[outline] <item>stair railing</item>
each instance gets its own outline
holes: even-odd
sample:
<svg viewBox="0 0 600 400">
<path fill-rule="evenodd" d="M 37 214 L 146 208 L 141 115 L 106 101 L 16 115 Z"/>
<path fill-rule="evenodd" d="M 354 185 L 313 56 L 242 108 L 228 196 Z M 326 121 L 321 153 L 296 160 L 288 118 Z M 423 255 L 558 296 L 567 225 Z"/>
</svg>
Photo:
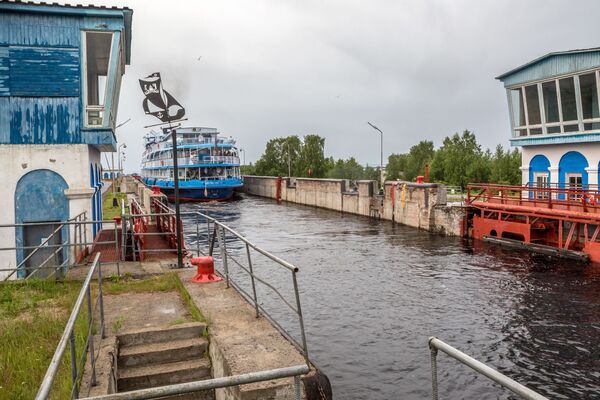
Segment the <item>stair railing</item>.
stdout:
<svg viewBox="0 0 600 400">
<path fill-rule="evenodd" d="M 80 377 L 83 373 L 87 357 L 89 356 L 91 369 L 91 385 L 96 386 L 96 366 L 97 354 L 94 349 L 94 339 L 93 334 L 94 316 L 97 306 L 100 319 L 100 336 L 105 339 L 104 314 L 102 287 L 102 273 L 100 260 L 100 253 L 97 253 L 85 279 L 60 340 L 35 398 L 37 400 L 44 400 L 48 398 L 54 381 L 62 363 L 63 356 L 68 344 L 70 348 L 71 379 L 72 385 L 71 398 L 78 398 Z M 75 325 L 83 304 L 87 298 L 87 324 L 86 339 L 83 352 L 78 360 L 75 336 Z M 93 277 L 97 272 L 98 293 L 94 303 L 92 303 L 91 282 Z"/>
<path fill-rule="evenodd" d="M 471 368 L 481 375 L 483 375 L 507 389 L 527 400 L 548 400 L 547 398 L 521 384 L 501 373 L 440 340 L 434 337 L 429 337 L 429 346 L 431 354 L 432 380 L 432 400 L 438 400 L 437 360 L 437 356 L 438 350 L 443 352 L 463 364 Z"/>
</svg>

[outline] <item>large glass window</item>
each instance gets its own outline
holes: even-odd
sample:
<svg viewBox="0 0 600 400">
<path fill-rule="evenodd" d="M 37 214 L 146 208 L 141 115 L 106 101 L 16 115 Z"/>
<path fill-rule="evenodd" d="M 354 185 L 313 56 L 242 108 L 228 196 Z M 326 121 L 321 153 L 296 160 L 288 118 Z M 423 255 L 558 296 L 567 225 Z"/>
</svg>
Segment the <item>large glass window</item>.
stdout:
<svg viewBox="0 0 600 400">
<path fill-rule="evenodd" d="M 600 106 L 599 102 L 600 76 L 598 70 L 567 77 L 557 78 L 543 82 L 508 89 L 509 105 L 511 109 L 513 136 L 517 137 L 532 135 L 570 133 L 583 131 L 600 130 Z"/>
<path fill-rule="evenodd" d="M 577 114 L 575 87 L 574 78 L 570 77 L 568 78 L 560 79 L 559 81 L 561 100 L 561 105 L 563 117 L 563 121 L 575 121 L 578 119 Z"/>
<path fill-rule="evenodd" d="M 104 126 L 105 101 L 107 92 L 107 80 L 109 69 L 112 39 L 113 34 L 109 32 L 85 32 L 85 80 L 86 120 L 86 125 L 91 126 Z"/>
<path fill-rule="evenodd" d="M 583 119 L 591 119 L 600 117 L 598 106 L 598 93 L 596 83 L 596 72 L 588 74 L 582 75 L 579 78 L 580 83 L 581 101 L 582 105 Z"/>
<path fill-rule="evenodd" d="M 512 107 L 513 127 L 526 126 L 525 113 L 524 106 L 521 89 L 513 89 L 509 91 L 511 106 Z"/>
<path fill-rule="evenodd" d="M 531 85 L 525 87 L 525 94 L 527 106 L 527 112 L 529 120 L 529 125 L 537 125 L 541 124 L 541 115 L 540 111 L 537 85 Z"/>
<path fill-rule="evenodd" d="M 545 122 L 548 123 L 553 123 L 560 122 L 560 118 L 558 101 L 557 90 L 555 80 L 550 82 L 546 82 L 542 84 L 542 88 L 544 104 Z"/>
</svg>

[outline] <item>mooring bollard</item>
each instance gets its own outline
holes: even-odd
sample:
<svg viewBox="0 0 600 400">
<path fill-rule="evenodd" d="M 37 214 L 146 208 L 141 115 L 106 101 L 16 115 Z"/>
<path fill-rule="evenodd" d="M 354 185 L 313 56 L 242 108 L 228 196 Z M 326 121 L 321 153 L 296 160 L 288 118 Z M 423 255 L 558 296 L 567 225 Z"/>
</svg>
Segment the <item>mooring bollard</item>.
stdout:
<svg viewBox="0 0 600 400">
<path fill-rule="evenodd" d="M 191 259 L 191 264 L 197 266 L 197 274 L 192 278 L 192 282 L 197 283 L 204 283 L 217 282 L 223 279 L 214 273 L 214 261 L 213 257 L 209 256 L 204 257 L 197 257 Z"/>
</svg>

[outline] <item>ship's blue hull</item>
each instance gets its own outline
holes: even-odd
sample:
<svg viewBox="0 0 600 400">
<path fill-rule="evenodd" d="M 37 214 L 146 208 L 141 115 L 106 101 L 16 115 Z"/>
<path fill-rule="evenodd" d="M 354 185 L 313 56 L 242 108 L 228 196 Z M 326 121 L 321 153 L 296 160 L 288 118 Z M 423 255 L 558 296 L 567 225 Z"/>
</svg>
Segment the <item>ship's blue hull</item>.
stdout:
<svg viewBox="0 0 600 400">
<path fill-rule="evenodd" d="M 181 181 L 179 189 L 179 198 L 181 202 L 189 202 L 218 201 L 227 200 L 232 198 L 236 189 L 242 187 L 242 183 L 240 179 L 226 179 L 228 180 L 210 181 Z M 170 201 L 174 201 L 174 185 L 173 181 L 167 181 L 148 178 L 144 178 L 145 183 L 150 186 L 158 186 L 162 193 L 166 195 Z"/>
</svg>

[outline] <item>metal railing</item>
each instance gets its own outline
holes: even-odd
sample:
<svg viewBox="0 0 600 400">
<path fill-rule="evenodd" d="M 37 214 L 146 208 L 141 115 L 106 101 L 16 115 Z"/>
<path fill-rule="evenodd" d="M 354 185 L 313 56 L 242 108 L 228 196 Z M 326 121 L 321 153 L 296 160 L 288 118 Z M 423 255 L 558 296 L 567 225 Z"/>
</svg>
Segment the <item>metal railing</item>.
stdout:
<svg viewBox="0 0 600 400">
<path fill-rule="evenodd" d="M 553 184 L 539 185 L 533 184 L 521 185 L 477 184 L 468 184 L 467 189 L 467 195 L 465 203 L 476 206 L 480 203 L 491 203 L 512 206 L 522 206 L 591 213 L 600 213 L 600 191 L 596 185 L 569 186 L 568 184 Z"/>
<path fill-rule="evenodd" d="M 261 314 L 266 318 L 302 353 L 308 365 L 309 359 L 303 315 L 301 305 L 297 279 L 298 268 L 292 264 L 259 247 L 231 228 L 215 219 L 203 213 L 197 212 L 195 217 L 202 218 L 206 222 L 208 245 L 208 255 L 213 256 L 216 244 L 218 244 L 223 271 L 219 273 L 225 278 L 227 287 L 233 286 L 248 302 L 254 306 L 257 319 Z M 254 272 L 251 250 L 267 258 L 290 273 L 294 292 L 295 304 L 289 302 L 274 285 L 257 276 Z M 276 319 L 271 316 L 259 302 L 256 287 L 258 282 L 277 296 L 297 317 L 301 336 L 300 343 L 286 331 L 286 330 Z M 249 277 L 252 290 L 251 295 L 232 279 L 229 269 L 230 265 L 229 260 Z M 227 248 L 227 244 L 235 240 L 240 241 L 246 253 L 247 265 L 243 265 L 242 261 L 237 259 Z M 197 244 L 196 252 L 203 254 Z M 201 225 L 197 218 L 197 231 Z"/>
<path fill-rule="evenodd" d="M 295 366 L 231 376 L 184 383 L 152 388 L 85 398 L 85 400 L 127 400 L 152 399 L 191 393 L 207 390 L 223 388 L 290 377 L 294 377 L 294 394 L 296 400 L 301 400 L 300 376 L 308 373 L 310 368 L 306 365 Z"/>
<path fill-rule="evenodd" d="M 185 245 L 183 250 L 189 254 L 206 255 L 213 256 L 216 247 L 218 246 L 218 256 L 222 265 L 222 271 L 218 271 L 225 279 L 227 287 L 233 286 L 255 309 L 257 319 L 261 314 L 271 322 L 303 355 L 308 365 L 309 361 L 305 329 L 298 287 L 297 276 L 299 269 L 294 265 L 276 256 L 253 243 L 236 231 L 212 217 L 200 212 L 182 212 L 180 215 L 194 218 L 196 239 L 195 245 Z M 297 316 L 300 332 L 300 342 L 287 332 L 285 328 L 260 304 L 258 297 L 257 284 L 261 285 L 273 293 Z M 255 275 L 252 256 L 253 252 L 262 255 L 289 273 L 294 293 L 294 300 L 290 301 L 271 283 Z M 175 214 L 167 205 L 155 198 L 152 204 L 153 214 L 132 214 L 123 216 L 124 220 L 143 217 L 150 217 L 156 222 L 159 232 L 141 232 L 138 236 L 153 235 L 160 235 L 175 240 Z M 234 265 L 248 276 L 252 294 L 247 291 L 233 279 L 229 268 Z M 226 245 L 236 242 L 240 243 L 244 253 L 245 262 L 241 261 Z M 173 247 L 164 249 L 146 249 L 145 252 L 174 252 Z M 206 237 L 204 252 L 201 247 L 201 235 Z"/>
<path fill-rule="evenodd" d="M 431 354 L 432 380 L 432 400 L 438 400 L 437 358 L 438 350 L 443 352 L 465 365 L 473 369 L 478 373 L 483 375 L 507 389 L 527 400 L 549 400 L 543 396 L 490 367 L 458 350 L 442 341 L 434 337 L 430 337 L 428 342 Z"/>
<path fill-rule="evenodd" d="M 95 257 L 83 284 L 58 345 L 36 396 L 36 400 L 42 400 L 47 399 L 61 364 L 68 344 L 70 348 L 71 382 L 72 383 L 71 398 L 78 398 L 79 382 L 84 370 L 88 354 L 90 358 L 91 378 L 91 385 L 96 386 L 96 362 L 100 349 L 95 353 L 93 336 L 94 316 L 98 307 L 100 319 L 100 338 L 105 338 L 103 295 L 102 291 L 102 273 L 100 260 L 100 252 Z M 84 348 L 88 350 L 83 352 L 78 360 L 75 338 L 75 325 L 83 304 L 87 298 L 87 325 L 86 338 Z M 92 303 L 91 280 L 97 271 L 98 293 L 94 303 Z"/>
<path fill-rule="evenodd" d="M 16 257 L 16 266 L 0 268 L 0 280 L 7 281 L 17 274 L 18 277 L 28 279 L 35 276 L 40 276 L 42 271 L 49 271 L 49 275 L 44 278 L 51 278 L 65 272 L 68 268 L 80 265 L 88 254 L 89 249 L 95 244 L 114 244 L 118 255 L 118 247 L 117 222 L 113 220 L 87 220 L 87 211 L 82 213 L 66 221 L 58 222 L 37 222 L 6 224 L 0 224 L 0 229 L 23 230 L 28 227 L 57 226 L 48 237 L 44 238 L 40 244 L 35 246 L 16 246 L 0 248 L 0 253 L 11 251 Z M 113 224 L 116 239 L 109 241 L 88 241 L 88 227 L 100 224 Z M 53 250 L 46 258 L 34 267 L 30 267 L 26 264 L 33 260 L 33 256 L 44 250 Z M 53 239 L 61 236 L 61 242 L 57 244 L 51 244 Z M 28 254 L 19 253 L 30 250 Z M 9 257 L 1 257 L 5 260 Z"/>
</svg>

